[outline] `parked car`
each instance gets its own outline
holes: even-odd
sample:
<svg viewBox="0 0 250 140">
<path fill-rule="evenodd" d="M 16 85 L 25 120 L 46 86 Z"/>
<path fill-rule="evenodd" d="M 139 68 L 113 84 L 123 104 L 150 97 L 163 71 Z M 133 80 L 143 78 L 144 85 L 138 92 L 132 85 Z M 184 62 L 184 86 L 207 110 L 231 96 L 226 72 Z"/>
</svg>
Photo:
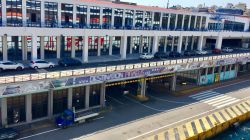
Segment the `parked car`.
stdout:
<svg viewBox="0 0 250 140">
<path fill-rule="evenodd" d="M 155 52 L 154 58 L 168 58 L 168 57 L 167 53 L 161 52 L 157 52 L 156 54 Z"/>
<path fill-rule="evenodd" d="M 177 57 L 181 57 L 181 53 L 177 52 L 173 52 L 175 51 L 169 53 L 169 57 L 173 57 L 173 58 Z"/>
<path fill-rule="evenodd" d="M 18 137 L 19 133 L 17 132 L 18 131 L 12 128 L 3 128 L 1 129 L 0 130 L 0 140 L 5 140 L 12 139 L 10 140 L 15 139 Z"/>
<path fill-rule="evenodd" d="M 149 59 L 153 59 L 155 57 L 151 54 L 147 53 L 144 53 L 140 55 L 140 59 L 149 60 Z"/>
<path fill-rule="evenodd" d="M 196 52 L 194 51 L 184 51 L 184 56 L 195 56 L 196 54 Z"/>
<path fill-rule="evenodd" d="M 30 61 L 30 67 L 35 69 L 46 68 L 51 68 L 55 67 L 55 64 L 53 62 L 49 62 L 44 60 L 37 59 L 39 60 L 34 60 Z"/>
<path fill-rule="evenodd" d="M 226 47 L 222 49 L 223 52 L 230 53 L 234 51 L 232 48 Z"/>
<path fill-rule="evenodd" d="M 23 70 L 24 69 L 24 65 L 23 64 L 10 61 L 0 61 L 0 71 L 7 70 Z"/>
<path fill-rule="evenodd" d="M 220 49 L 216 49 L 216 48 L 212 50 L 212 53 L 215 54 L 221 54 L 221 50 Z"/>
<path fill-rule="evenodd" d="M 64 59 L 60 59 L 58 62 L 59 65 L 62 66 L 66 67 L 69 66 L 78 66 L 82 65 L 82 62 L 79 60 L 71 58 L 62 58 Z"/>
<path fill-rule="evenodd" d="M 197 55 L 204 55 L 208 54 L 208 52 L 203 50 L 197 50 L 195 51 Z"/>
</svg>

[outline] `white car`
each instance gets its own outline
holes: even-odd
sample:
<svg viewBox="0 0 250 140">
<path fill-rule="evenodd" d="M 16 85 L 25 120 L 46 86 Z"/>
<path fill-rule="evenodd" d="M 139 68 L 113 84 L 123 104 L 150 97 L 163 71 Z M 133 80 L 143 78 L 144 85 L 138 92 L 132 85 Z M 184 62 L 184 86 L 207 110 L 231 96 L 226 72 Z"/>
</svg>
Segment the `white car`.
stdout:
<svg viewBox="0 0 250 140">
<path fill-rule="evenodd" d="M 32 60 L 30 63 L 30 67 L 34 69 L 47 68 L 51 68 L 55 67 L 55 64 L 53 62 L 49 62 L 44 60 Z"/>
<path fill-rule="evenodd" d="M 226 47 L 221 50 L 224 52 L 229 53 L 233 52 L 233 49 L 229 48 L 230 47 Z"/>
<path fill-rule="evenodd" d="M 195 50 L 196 54 L 201 55 L 209 54 L 207 53 L 209 52 L 202 50 L 196 50 L 196 52 Z"/>
<path fill-rule="evenodd" d="M 144 53 L 140 55 L 140 59 L 149 60 L 149 59 L 153 59 L 154 57 L 154 55 L 148 53 Z"/>
<path fill-rule="evenodd" d="M 24 65 L 23 64 L 10 61 L 0 61 L 0 71 L 5 70 L 23 70 L 24 69 Z"/>
</svg>

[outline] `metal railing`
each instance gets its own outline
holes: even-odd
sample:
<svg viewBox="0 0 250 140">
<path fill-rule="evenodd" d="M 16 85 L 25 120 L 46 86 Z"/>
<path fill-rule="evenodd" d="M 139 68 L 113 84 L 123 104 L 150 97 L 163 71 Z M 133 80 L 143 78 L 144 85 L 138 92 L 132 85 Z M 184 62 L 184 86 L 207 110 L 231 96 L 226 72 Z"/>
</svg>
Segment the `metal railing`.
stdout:
<svg viewBox="0 0 250 140">
<path fill-rule="evenodd" d="M 214 56 L 197 57 L 191 58 L 183 58 L 172 60 L 166 60 L 154 62 L 139 63 L 133 64 L 120 65 L 112 66 L 108 66 L 92 68 L 79 69 L 73 70 L 69 70 L 52 72 L 36 73 L 32 74 L 28 74 L 16 75 L 10 76 L 0 77 L 0 84 L 23 82 L 39 80 L 51 79 L 58 78 L 62 78 L 72 76 L 89 75 L 94 74 L 98 74 L 110 72 L 120 71 L 136 69 L 139 69 L 143 68 L 143 69 L 152 67 L 163 66 L 173 65 L 180 64 L 185 64 L 189 63 L 206 61 L 213 60 L 217 60 L 229 58 L 238 58 L 243 57 L 250 56 L 250 53 L 238 53 L 236 54 L 230 54 Z"/>
</svg>

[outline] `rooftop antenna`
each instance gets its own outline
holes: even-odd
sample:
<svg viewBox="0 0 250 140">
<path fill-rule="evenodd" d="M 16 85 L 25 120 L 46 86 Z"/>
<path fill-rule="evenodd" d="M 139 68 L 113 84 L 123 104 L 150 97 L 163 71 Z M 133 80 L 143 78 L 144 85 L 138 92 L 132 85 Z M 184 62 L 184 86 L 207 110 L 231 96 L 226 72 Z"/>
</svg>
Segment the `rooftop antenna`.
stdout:
<svg viewBox="0 0 250 140">
<path fill-rule="evenodd" d="M 169 0 L 167 2 L 167 10 L 169 7 Z"/>
</svg>

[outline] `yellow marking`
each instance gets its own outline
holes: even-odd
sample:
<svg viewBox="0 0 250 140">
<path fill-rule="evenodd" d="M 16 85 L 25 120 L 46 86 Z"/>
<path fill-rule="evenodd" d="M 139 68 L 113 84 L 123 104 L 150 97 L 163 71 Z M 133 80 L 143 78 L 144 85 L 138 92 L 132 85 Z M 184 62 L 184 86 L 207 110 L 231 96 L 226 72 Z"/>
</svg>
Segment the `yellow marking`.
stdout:
<svg viewBox="0 0 250 140">
<path fill-rule="evenodd" d="M 186 140 L 186 137 L 184 131 L 183 126 L 178 126 L 177 128 L 179 135 L 180 140 Z"/>
<path fill-rule="evenodd" d="M 231 120 L 231 117 L 224 111 L 226 110 L 222 110 L 220 111 L 226 119 L 227 121 Z"/>
<path fill-rule="evenodd" d="M 237 115 L 230 109 L 228 108 L 226 109 L 229 114 L 233 117 L 232 119 L 237 117 Z"/>
<path fill-rule="evenodd" d="M 192 127 L 191 122 L 189 122 L 185 124 L 186 126 L 186 127 L 189 137 L 193 137 L 194 136 L 194 132 Z"/>
<path fill-rule="evenodd" d="M 202 121 L 206 130 L 209 130 L 211 128 L 205 117 L 204 117 L 200 119 L 202 120 Z"/>
<path fill-rule="evenodd" d="M 216 116 L 220 123 L 224 123 L 225 121 L 218 112 L 215 112 L 214 115 Z"/>
<path fill-rule="evenodd" d="M 172 128 L 168 130 L 169 140 L 175 140 L 175 136 L 174 129 L 172 129 Z"/>
<path fill-rule="evenodd" d="M 237 109 L 234 105 L 232 108 L 237 114 L 237 116 L 241 116 L 242 114 L 239 109 Z"/>
<path fill-rule="evenodd" d="M 219 124 L 220 123 L 216 121 L 212 115 L 208 115 L 208 117 L 212 124 L 215 126 Z"/>
<path fill-rule="evenodd" d="M 200 120 L 194 120 L 195 126 L 198 133 L 202 133 L 203 131 L 203 130 L 199 121 Z"/>
<path fill-rule="evenodd" d="M 244 102 L 242 103 L 243 105 L 247 110 L 248 111 L 250 111 L 250 107 Z"/>
<path fill-rule="evenodd" d="M 143 140 L 154 140 L 154 139 L 156 135 L 152 135 L 152 136 L 146 138 Z"/>
<path fill-rule="evenodd" d="M 165 140 L 165 131 L 160 133 L 158 135 L 158 140 Z"/>
<path fill-rule="evenodd" d="M 239 109 L 240 110 L 244 113 L 249 112 L 240 104 L 236 105 L 237 109 L 238 107 Z"/>
</svg>

